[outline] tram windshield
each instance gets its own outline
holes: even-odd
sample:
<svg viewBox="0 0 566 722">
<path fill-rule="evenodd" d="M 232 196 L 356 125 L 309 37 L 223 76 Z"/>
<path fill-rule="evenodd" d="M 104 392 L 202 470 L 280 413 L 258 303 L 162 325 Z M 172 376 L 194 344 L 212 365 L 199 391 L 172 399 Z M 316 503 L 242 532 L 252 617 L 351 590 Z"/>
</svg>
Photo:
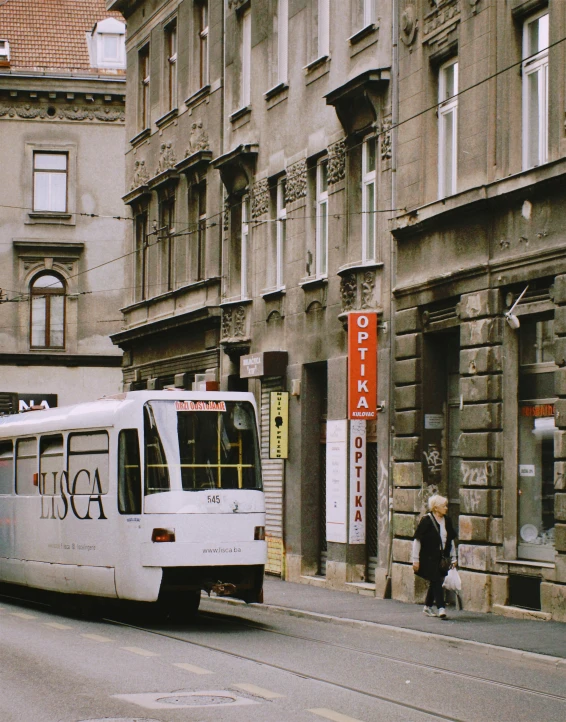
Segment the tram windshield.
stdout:
<svg viewBox="0 0 566 722">
<path fill-rule="evenodd" d="M 170 491 L 195 491 L 209 489 L 261 489 L 262 485 L 254 409 L 250 402 L 236 401 L 199 401 L 153 400 L 144 405 L 145 455 L 145 482 L 144 487 L 146 495 Z"/>
</svg>

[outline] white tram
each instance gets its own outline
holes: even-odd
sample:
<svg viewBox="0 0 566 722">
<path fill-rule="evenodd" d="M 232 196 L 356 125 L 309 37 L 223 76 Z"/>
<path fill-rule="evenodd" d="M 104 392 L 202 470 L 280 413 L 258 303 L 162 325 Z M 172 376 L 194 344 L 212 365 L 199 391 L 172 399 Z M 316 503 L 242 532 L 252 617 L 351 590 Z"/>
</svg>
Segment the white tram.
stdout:
<svg viewBox="0 0 566 722">
<path fill-rule="evenodd" d="M 262 601 L 263 572 L 266 559 L 265 516 L 254 396 L 248 393 L 171 391 L 133 391 L 93 402 L 0 418 L 0 581 L 60 592 L 152 602 L 158 600 L 191 611 L 197 610 L 201 589 L 240 598 L 248 602 Z"/>
</svg>

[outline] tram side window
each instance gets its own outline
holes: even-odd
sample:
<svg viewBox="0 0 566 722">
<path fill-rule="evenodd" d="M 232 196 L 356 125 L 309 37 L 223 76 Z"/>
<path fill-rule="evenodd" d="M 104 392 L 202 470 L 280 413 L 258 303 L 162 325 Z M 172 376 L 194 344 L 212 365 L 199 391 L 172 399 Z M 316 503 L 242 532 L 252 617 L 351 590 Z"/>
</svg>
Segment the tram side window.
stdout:
<svg viewBox="0 0 566 722">
<path fill-rule="evenodd" d="M 16 446 L 16 494 L 28 496 L 38 494 L 37 440 L 33 438 L 18 440 Z"/>
<path fill-rule="evenodd" d="M 64 469 L 63 444 L 63 435 L 54 435 L 40 437 L 40 462 L 39 489 L 41 494 L 53 496 L 59 493 L 61 489 L 61 479 Z"/>
<path fill-rule="evenodd" d="M 139 441 L 137 429 L 125 429 L 120 432 L 119 438 L 118 461 L 118 509 L 121 514 L 141 514 L 141 474 Z"/>
<path fill-rule="evenodd" d="M 94 432 L 90 433 L 69 434 L 68 471 L 68 481 L 71 494 L 78 495 L 107 494 L 109 487 L 109 444 L 107 432 Z"/>
<path fill-rule="evenodd" d="M 0 442 L 0 495 L 13 494 L 13 441 L 6 441 L 4 442 Z"/>
<path fill-rule="evenodd" d="M 159 418 L 160 412 L 166 410 L 167 406 L 163 407 L 158 404 L 145 404 L 144 409 L 145 458 L 146 469 L 145 492 L 147 495 L 170 490 L 170 480 L 168 462 L 158 428 L 157 418 Z"/>
</svg>

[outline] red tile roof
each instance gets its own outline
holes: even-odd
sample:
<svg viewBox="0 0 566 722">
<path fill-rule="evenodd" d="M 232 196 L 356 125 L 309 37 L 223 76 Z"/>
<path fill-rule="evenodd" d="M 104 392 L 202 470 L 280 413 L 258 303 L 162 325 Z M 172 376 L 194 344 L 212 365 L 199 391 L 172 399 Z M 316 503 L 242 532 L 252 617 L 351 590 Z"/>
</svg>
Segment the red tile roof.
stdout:
<svg viewBox="0 0 566 722">
<path fill-rule="evenodd" d="M 25 69 L 43 71 L 48 69 L 59 71 L 88 70 L 97 74 L 105 71 L 91 69 L 87 43 L 85 34 L 91 31 L 96 23 L 108 17 L 114 17 L 123 20 L 120 13 L 106 11 L 106 0 L 0 0 L 0 39 L 8 40 L 10 44 L 10 68 L 18 70 Z"/>
</svg>

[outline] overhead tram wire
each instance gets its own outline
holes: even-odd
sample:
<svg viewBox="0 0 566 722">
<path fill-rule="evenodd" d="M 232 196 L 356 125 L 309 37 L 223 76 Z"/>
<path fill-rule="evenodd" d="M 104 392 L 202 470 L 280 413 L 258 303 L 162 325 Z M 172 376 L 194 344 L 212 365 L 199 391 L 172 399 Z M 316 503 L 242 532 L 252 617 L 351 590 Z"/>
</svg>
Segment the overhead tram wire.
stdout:
<svg viewBox="0 0 566 722">
<path fill-rule="evenodd" d="M 468 92 L 477 88 L 539 55 L 543 51 L 538 51 L 507 66 L 478 81 L 454 94 L 453 98 L 458 98 Z M 444 101 L 440 101 L 391 126 L 386 130 L 376 131 L 373 137 L 377 138 L 398 128 L 442 106 Z M 74 278 L 128 257 L 140 251 L 142 247 L 75 274 L 68 278 Z M 348 217 L 356 214 L 406 211 L 406 208 L 398 209 L 378 209 L 374 211 L 369 211 L 352 213 L 348 212 L 341 214 L 329 214 L 328 219 L 336 219 L 343 216 Z M 136 217 L 107 216 L 77 212 L 73 215 L 111 219 L 134 221 Z M 169 234 L 173 237 L 198 233 L 200 229 L 196 228 L 195 230 L 187 230 Z M 566 41 L 566 35 L 550 44 L 543 50 L 548 51 Z M 347 148 L 345 152 L 349 153 L 353 150 L 362 146 L 364 140 Z M 285 222 L 289 220 L 301 220 L 317 216 L 302 216 L 295 218 L 287 216 Z M 224 216 L 224 209 L 210 216 L 207 220 Z M 4 205 L 0 204 L 0 207 L 9 208 L 16 208 L 24 210 L 34 210 L 30 208 Z M 242 198 L 239 202 L 232 204 L 231 209 L 240 206 L 246 201 Z M 273 191 L 277 185 L 269 184 L 268 189 Z M 153 246 L 160 242 L 161 238 L 148 246 Z M 213 227 L 219 225 L 215 222 L 206 228 Z M 283 219 L 271 219 L 272 221 L 281 222 Z M 258 225 L 269 221 L 260 221 Z M 187 229 L 191 225 L 197 224 L 187 224 Z M 1 304 L 7 301 L 0 301 Z"/>
</svg>

